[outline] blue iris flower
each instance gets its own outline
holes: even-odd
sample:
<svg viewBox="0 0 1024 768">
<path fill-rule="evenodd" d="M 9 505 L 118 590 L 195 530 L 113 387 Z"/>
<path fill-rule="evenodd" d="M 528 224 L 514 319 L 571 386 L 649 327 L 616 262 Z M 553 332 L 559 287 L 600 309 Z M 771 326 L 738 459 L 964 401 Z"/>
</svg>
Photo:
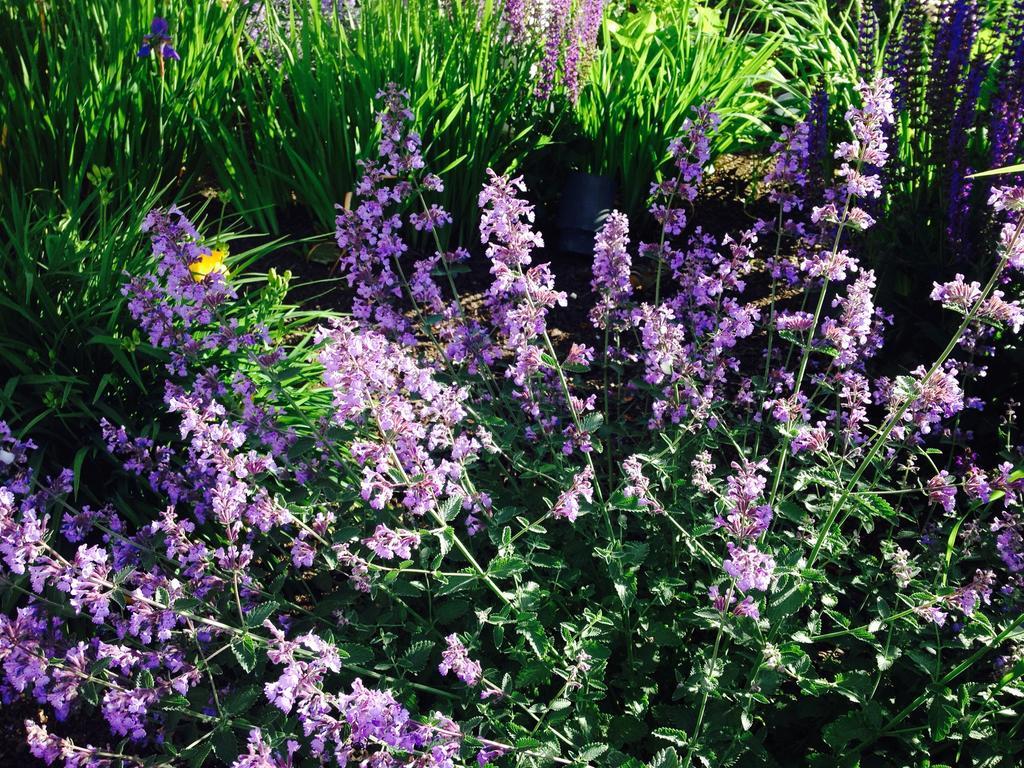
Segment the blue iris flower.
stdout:
<svg viewBox="0 0 1024 768">
<path fill-rule="evenodd" d="M 154 17 L 149 33 L 143 36 L 143 40 L 138 53 L 138 57 L 147 57 L 154 49 L 159 59 L 162 72 L 164 59 L 180 60 L 180 56 L 172 46 L 172 39 L 169 35 L 169 25 L 165 18 Z"/>
</svg>

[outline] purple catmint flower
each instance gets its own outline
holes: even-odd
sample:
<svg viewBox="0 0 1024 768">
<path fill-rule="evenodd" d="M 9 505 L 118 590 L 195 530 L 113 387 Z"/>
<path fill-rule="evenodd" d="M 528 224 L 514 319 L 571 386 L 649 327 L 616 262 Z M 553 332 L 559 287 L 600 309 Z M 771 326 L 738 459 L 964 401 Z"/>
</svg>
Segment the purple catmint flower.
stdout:
<svg viewBox="0 0 1024 768">
<path fill-rule="evenodd" d="M 958 380 L 958 371 L 954 363 L 948 362 L 943 368 L 936 371 L 928 380 L 923 380 L 926 372 L 924 367 L 920 366 L 913 371 L 910 377 L 900 377 L 888 396 L 890 410 L 894 410 L 908 399 L 912 402 L 903 415 L 903 421 L 913 425 L 922 434 L 929 434 L 939 424 L 964 409 L 964 396 Z M 897 438 L 903 437 L 903 427 L 898 427 L 893 431 Z"/>
<path fill-rule="evenodd" d="M 418 547 L 420 543 L 420 535 L 411 531 L 395 531 L 380 523 L 376 528 L 372 537 L 362 540 L 377 556 L 388 560 L 397 557 L 407 559 L 411 557 L 412 549 Z"/>
<path fill-rule="evenodd" d="M 684 204 L 695 200 L 704 174 L 704 168 L 711 156 L 711 139 L 721 125 L 720 117 L 714 110 L 714 102 L 706 102 L 694 108 L 694 115 L 685 119 L 682 126 L 683 136 L 672 139 L 669 144 L 669 155 L 673 167 L 660 182 L 652 183 L 650 212 L 668 235 L 679 235 L 685 227 L 687 221 Z"/>
<path fill-rule="evenodd" d="M 801 333 L 810 330 L 813 325 L 814 318 L 811 313 L 803 311 L 780 312 L 776 318 L 776 326 L 778 330 Z"/>
<path fill-rule="evenodd" d="M 438 382 L 432 370 L 421 366 L 405 346 L 391 341 L 378 332 L 362 330 L 354 321 L 339 319 L 319 330 L 318 338 L 324 344 L 319 356 L 324 368 L 324 380 L 334 396 L 334 420 L 339 424 L 367 424 L 370 440 L 358 440 L 350 449 L 362 473 L 361 493 L 364 499 L 375 509 L 383 509 L 395 494 L 402 493 L 402 504 L 412 513 L 419 516 L 435 509 L 447 487 L 460 482 L 464 465 L 473 460 L 482 446 L 474 431 L 460 427 L 467 414 L 464 404 L 469 394 L 465 388 Z"/>
<path fill-rule="evenodd" d="M 804 453 L 820 453 L 828 449 L 828 444 L 832 434 L 827 430 L 824 422 L 819 422 L 816 426 L 800 425 L 790 443 L 790 449 L 793 454 Z"/>
<path fill-rule="evenodd" d="M 356 188 L 361 203 L 354 209 L 337 205 L 335 240 L 340 251 L 339 266 L 342 276 L 356 289 L 352 312 L 358 319 L 375 323 L 379 330 L 410 345 L 415 344 L 414 328 L 396 301 L 402 294 L 399 261 L 409 249 L 401 233 L 404 221 L 399 211 L 408 201 L 420 198 L 425 191 L 434 192 L 443 190 L 443 184 L 437 176 L 425 172 L 420 137 L 411 127 L 415 117 L 408 105 L 409 94 L 391 82 L 376 95 L 383 105 L 376 118 L 382 131 L 377 160 L 361 161 L 362 176 Z M 452 216 L 434 203 L 425 210 L 409 215 L 409 221 L 417 230 L 431 231 L 450 222 Z"/>
<path fill-rule="evenodd" d="M 626 482 L 621 491 L 626 498 L 636 499 L 638 506 L 656 514 L 664 513 L 664 508 L 653 495 L 650 488 L 650 482 L 643 473 L 642 465 L 639 456 L 633 455 L 623 461 L 622 467 Z"/>
<path fill-rule="evenodd" d="M 629 222 L 625 215 L 617 211 L 612 211 L 595 237 L 592 288 L 599 297 L 590 314 L 591 321 L 597 329 L 607 330 L 622 325 L 626 320 L 627 304 L 634 290 L 630 279 L 632 263 L 628 250 L 629 240 Z"/>
<path fill-rule="evenodd" d="M 134 741 L 140 741 L 146 738 L 146 724 L 149 711 L 157 702 L 159 697 L 156 691 L 151 689 L 139 689 L 131 690 L 113 689 L 105 694 L 102 703 L 102 712 L 113 733 L 119 736 L 125 736 Z"/>
<path fill-rule="evenodd" d="M 918 615 L 939 626 L 943 626 L 951 611 L 956 610 L 968 617 L 972 615 L 980 603 L 989 604 L 991 600 L 992 590 L 995 579 L 994 571 L 978 569 L 970 582 L 962 586 L 951 594 L 941 597 L 934 604 L 918 607 L 915 611 Z"/>
<path fill-rule="evenodd" d="M 442 652 L 442 660 L 438 667 L 440 674 L 445 675 L 451 672 L 466 684 L 472 686 L 476 685 L 482 677 L 482 669 L 480 663 L 470 659 L 468 651 L 456 634 L 451 634 L 446 637 L 447 648 Z"/>
<path fill-rule="evenodd" d="M 803 192 L 808 183 L 809 147 L 810 125 L 805 121 L 790 127 L 784 127 L 780 136 L 771 146 L 772 164 L 763 181 L 764 188 L 768 193 L 768 200 L 780 206 L 784 215 L 804 207 Z"/>
<path fill-rule="evenodd" d="M 338 707 L 350 730 L 351 743 L 358 747 L 369 747 L 375 744 L 411 752 L 419 748 L 429 741 L 428 731 L 411 721 L 410 713 L 388 691 L 367 689 L 360 678 L 356 678 L 352 686 L 352 692 L 338 697 Z"/>
<path fill-rule="evenodd" d="M 715 527 L 720 528 L 739 539 L 753 539 L 758 537 L 768 529 L 773 515 L 771 507 L 766 504 L 758 504 L 762 497 L 767 483 L 765 474 L 768 470 L 767 460 L 763 459 L 757 462 L 732 462 L 733 473 L 726 478 L 727 490 L 723 497 L 723 501 L 726 506 L 725 514 L 715 517 Z"/>
<path fill-rule="evenodd" d="M 770 586 L 775 567 L 775 560 L 770 555 L 763 553 L 753 544 L 748 544 L 744 549 L 731 542 L 727 544 L 729 556 L 723 563 L 723 568 L 727 574 L 735 580 L 737 589 L 744 593 L 752 590 L 767 591 Z"/>
<path fill-rule="evenodd" d="M 873 356 L 882 345 L 881 332 L 882 323 L 874 304 L 876 282 L 874 270 L 863 270 L 848 289 L 846 295 L 838 297 L 833 301 L 833 306 L 841 309 L 839 318 L 825 318 L 819 331 L 822 340 L 830 346 L 835 354 L 835 364 L 839 369 L 862 364 L 864 360 Z"/>
<path fill-rule="evenodd" d="M 927 494 L 930 502 L 939 504 L 950 515 L 954 509 L 957 490 L 954 480 L 946 470 L 942 470 L 927 482 Z"/>
<path fill-rule="evenodd" d="M 563 452 L 568 454 L 578 449 L 584 452 L 590 450 L 590 438 L 576 427 L 582 413 L 593 409 L 594 398 L 579 398 L 566 391 L 559 382 L 551 389 L 536 386 L 536 380 L 555 376 L 555 371 L 544 362 L 544 355 L 550 351 L 546 320 L 549 311 L 557 305 L 565 306 L 567 299 L 565 292 L 556 290 L 548 264 L 531 266 L 533 249 L 544 245 L 541 236 L 533 230 L 534 208 L 517 194 L 526 190 L 522 179 L 499 175 L 488 169 L 489 180 L 479 195 L 481 239 L 492 262 L 490 273 L 495 277 L 484 300 L 492 322 L 513 358 L 505 373 L 515 386 L 513 395 L 527 415 L 545 429 L 557 426 L 568 417 L 574 423 L 563 429 Z M 545 391 L 557 393 L 548 396 Z"/>
<path fill-rule="evenodd" d="M 718 586 L 713 586 L 708 589 L 708 597 L 715 610 L 724 613 L 727 609 L 734 615 L 757 619 L 760 615 L 758 607 L 751 596 L 746 596 L 738 602 L 733 593 L 733 589 L 729 589 L 726 594 L 722 595 Z"/>
<path fill-rule="evenodd" d="M 957 590 L 950 600 L 965 616 L 971 616 L 979 604 L 990 604 L 995 575 L 993 571 L 977 569 L 971 582 Z"/>
<path fill-rule="evenodd" d="M 931 298 L 942 303 L 946 307 L 965 315 L 976 307 L 975 317 L 993 324 L 1008 327 L 1016 334 L 1024 325 L 1024 310 L 1018 300 L 1006 301 L 1002 291 L 994 290 L 983 302 L 981 286 L 978 281 L 966 282 L 963 274 L 957 274 L 953 280 L 942 284 L 934 283 Z"/>
<path fill-rule="evenodd" d="M 707 451 L 702 451 L 697 453 L 691 463 L 691 467 L 693 471 L 692 478 L 693 485 L 702 493 L 710 495 L 714 493 L 715 489 L 711 483 L 710 479 L 716 468 L 712 460 L 711 454 Z"/>
<path fill-rule="evenodd" d="M 48 766 L 52 764 L 65 753 L 64 746 L 60 738 L 48 732 L 45 725 L 32 720 L 24 720 L 27 742 L 30 751 L 33 756 L 42 761 Z"/>
<path fill-rule="evenodd" d="M 1002 516 L 991 524 L 992 530 L 997 533 L 996 540 L 996 550 L 1008 570 L 1012 573 L 1017 573 L 1024 570 L 1024 525 L 1018 515 L 1012 515 L 1004 512 Z"/>
<path fill-rule="evenodd" d="M 237 757 L 230 768 L 291 768 L 293 763 L 291 758 L 299 750 L 299 743 L 293 740 L 287 740 L 287 755 L 283 756 L 271 751 L 271 746 L 264 741 L 260 728 L 253 728 L 250 732 L 247 740 L 246 753 Z"/>
<path fill-rule="evenodd" d="M 570 487 L 561 493 L 551 511 L 553 517 L 566 519 L 571 523 L 576 521 L 580 511 L 581 499 L 588 503 L 593 503 L 593 486 L 594 476 L 592 467 L 588 466 L 576 474 Z"/>
<path fill-rule="evenodd" d="M 485 746 L 478 751 L 476 757 L 476 762 L 480 768 L 490 764 L 495 760 L 501 757 L 508 751 L 507 748 L 500 746 Z"/>
</svg>

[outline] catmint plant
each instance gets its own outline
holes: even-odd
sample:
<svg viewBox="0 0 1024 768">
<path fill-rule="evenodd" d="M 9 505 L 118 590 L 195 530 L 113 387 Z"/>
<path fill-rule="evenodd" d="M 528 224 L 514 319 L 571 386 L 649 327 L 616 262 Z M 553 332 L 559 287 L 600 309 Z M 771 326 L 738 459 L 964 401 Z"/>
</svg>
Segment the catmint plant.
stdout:
<svg viewBox="0 0 1024 768">
<path fill-rule="evenodd" d="M 97 501 L 75 495 L 75 472 L 41 473 L 34 442 L 0 422 L 0 573 L 11 609 L 0 617 L 0 695 L 35 702 L 25 742 L 44 764 L 68 766 L 227 765 L 233 768 L 507 765 L 681 766 L 747 764 L 892 765 L 1001 759 L 1019 748 L 1020 627 L 1024 624 L 1024 473 L 1014 419 L 1004 420 L 1005 446 L 982 453 L 959 420 L 983 403 L 970 387 L 1024 323 L 1016 286 L 1024 261 L 1024 191 L 1010 182 L 988 195 L 995 236 L 978 244 L 993 265 L 983 280 L 961 275 L 919 288 L 953 319 L 953 333 L 912 361 L 883 355 L 895 317 L 879 305 L 879 274 L 862 259 L 893 157 L 894 81 L 879 76 L 860 83 L 833 135 L 834 174 L 818 162 L 826 131 L 817 111 L 775 141 L 759 191 L 773 215 L 722 236 L 701 225 L 700 197 L 719 120 L 711 103 L 694 111 L 651 193 L 648 227 L 612 212 L 597 235 L 585 334 L 556 334 L 552 310 L 570 301 L 548 262 L 526 179 L 492 169 L 478 197 L 480 243 L 447 251 L 432 234 L 455 217 L 429 200 L 443 183 L 426 168 L 407 94 L 395 84 L 381 89 L 380 154 L 364 164 L 355 204 L 339 208 L 335 234 L 339 277 L 354 290 L 352 313 L 305 315 L 286 304 L 287 277 L 242 281 L 230 255 L 220 269 L 204 269 L 216 244 L 178 208 L 149 215 L 150 273 L 127 277 L 128 309 L 166 378 L 158 427 L 98 423 L 120 491 Z M 491 279 L 475 303 L 460 295 L 456 265 L 476 261 Z M 97 718 L 87 743 L 74 739 L 67 723 L 81 715 Z"/>
</svg>

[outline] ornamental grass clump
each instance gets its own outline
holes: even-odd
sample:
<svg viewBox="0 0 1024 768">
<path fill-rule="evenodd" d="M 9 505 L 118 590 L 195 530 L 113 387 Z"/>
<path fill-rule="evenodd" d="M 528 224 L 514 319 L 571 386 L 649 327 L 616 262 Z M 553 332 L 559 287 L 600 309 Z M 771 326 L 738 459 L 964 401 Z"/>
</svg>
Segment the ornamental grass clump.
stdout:
<svg viewBox="0 0 1024 768">
<path fill-rule="evenodd" d="M 34 699 L 42 716 L 25 723 L 29 747 L 47 765 L 227 765 L 237 768 L 320 766 L 592 765 L 596 766 L 1010 764 L 1019 759 L 1024 479 L 1012 416 L 1002 424 L 1005 450 L 980 455 L 967 435 L 966 412 L 984 405 L 971 389 L 1002 343 L 1024 324 L 1015 286 L 1024 263 L 1024 191 L 996 186 L 989 202 L 1001 225 L 985 282 L 958 279 L 921 290 L 958 315 L 958 329 L 934 356 L 897 369 L 880 354 L 893 317 L 875 304 L 876 278 L 857 258 L 858 237 L 875 223 L 893 118 L 893 83 L 882 78 L 859 84 L 831 180 L 814 169 L 815 118 L 787 130 L 775 145 L 764 188 L 777 214 L 723 238 L 701 228 L 697 198 L 718 120 L 711 103 L 695 110 L 650 198 L 657 238 L 633 244 L 629 219 L 613 212 L 597 236 L 588 317 L 594 332 L 570 339 L 554 332 L 552 310 L 570 301 L 550 269 L 523 179 L 491 171 L 479 197 L 481 250 L 492 279 L 479 302 L 459 296 L 458 269 L 471 252 L 445 250 L 436 231 L 454 218 L 435 203 L 444 181 L 426 170 L 407 95 L 393 84 L 380 92 L 381 157 L 365 163 L 355 202 L 337 211 L 338 267 L 356 295 L 353 315 L 324 318 L 284 304 L 288 278 L 271 274 L 261 290 L 231 268 L 193 270 L 212 258 L 212 246 L 179 209 L 148 216 L 153 268 L 126 285 L 130 311 L 167 363 L 164 402 L 170 433 L 99 424 L 125 477 L 107 503 L 84 505 L 72 493 L 73 474 L 40 475 L 31 442 L 0 428 L 0 553 L 8 611 L 0 619 L 3 700 Z M 81 744 L 64 720 L 92 711 L 107 724 Z M 434 240 L 433 253 L 415 251 L 407 239 L 417 230 Z"/>
</svg>

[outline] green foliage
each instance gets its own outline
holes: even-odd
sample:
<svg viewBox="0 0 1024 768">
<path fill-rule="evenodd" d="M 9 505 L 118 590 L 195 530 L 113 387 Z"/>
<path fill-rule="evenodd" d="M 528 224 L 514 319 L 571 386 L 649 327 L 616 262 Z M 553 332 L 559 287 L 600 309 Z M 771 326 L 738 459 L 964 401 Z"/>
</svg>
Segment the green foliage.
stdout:
<svg viewBox="0 0 1024 768">
<path fill-rule="evenodd" d="M 99 180 L 120 206 L 135 202 L 149 189 L 198 172 L 203 161 L 200 124 L 221 119 L 241 60 L 237 54 L 239 3 L 191 2 L 163 9 L 182 60 L 169 63 L 162 78 L 153 58 L 137 58 L 138 47 L 158 7 L 153 1 L 113 3 L 97 0 L 55 3 L 42 0 L 10 0 L 0 10 L 0 130 L 5 134 L 7 147 L 0 171 L 0 210 L 31 190 L 46 190 L 72 211 L 93 193 Z M 103 178 L 95 175 L 96 169 L 103 169 Z"/>
<path fill-rule="evenodd" d="M 513 169 L 527 152 L 543 143 L 544 137 L 535 130 L 530 59 L 515 55 L 503 42 L 496 11 L 488 4 L 479 12 L 477 2 L 450 2 L 448 13 L 439 13 L 436 0 L 411 0 L 406 3 L 372 0 L 360 4 L 358 25 L 326 19 L 307 3 L 294 5 L 295 23 L 270 25 L 265 49 L 248 42 L 244 47 L 249 69 L 220 120 L 206 122 L 207 140 L 221 148 L 211 159 L 221 181 L 245 203 L 245 209 L 261 227 L 276 232 L 280 226 L 280 207 L 297 204 L 308 208 L 323 228 L 332 227 L 335 208 L 354 190 L 359 160 L 371 157 L 377 138 L 375 94 L 392 81 L 409 91 L 422 126 L 428 164 L 445 175 L 447 190 L 440 200 L 448 210 L 468 210 L 475 206 L 474 196 L 486 177 L 485 168 Z M 462 231 L 460 240 L 467 241 L 472 232 Z"/>
<path fill-rule="evenodd" d="M 55 460 L 82 462 L 85 450 L 95 451 L 98 434 L 95 426 L 102 415 L 123 420 L 145 394 L 153 380 L 145 375 L 136 353 L 137 339 L 126 320 L 125 299 L 121 294 L 125 272 L 139 273 L 147 262 L 140 221 L 157 196 L 151 193 L 118 208 L 88 198 L 75 209 L 58 214 L 38 205 L 32 198 L 19 199 L 12 195 L 0 227 L 0 380 L 4 385 L 0 395 L 0 417 L 41 435 L 40 444 L 61 454 Z M 94 206 L 99 208 L 99 218 L 89 219 L 82 211 Z M 111 403 L 122 403 L 120 411 L 111 408 Z"/>
<path fill-rule="evenodd" d="M 714 148 L 717 152 L 734 151 L 760 133 L 771 104 L 772 65 L 781 43 L 780 35 L 755 33 L 749 17 L 720 12 L 699 3 L 687 1 L 633 14 L 620 22 L 607 17 L 602 28 L 600 49 L 595 56 L 574 112 L 582 146 L 581 170 L 615 177 L 621 186 L 622 210 L 635 217 L 641 213 L 647 199 L 649 183 L 660 166 L 669 139 L 681 135 L 683 121 L 692 115 L 693 107 L 711 99 L 725 126 Z"/>
</svg>

